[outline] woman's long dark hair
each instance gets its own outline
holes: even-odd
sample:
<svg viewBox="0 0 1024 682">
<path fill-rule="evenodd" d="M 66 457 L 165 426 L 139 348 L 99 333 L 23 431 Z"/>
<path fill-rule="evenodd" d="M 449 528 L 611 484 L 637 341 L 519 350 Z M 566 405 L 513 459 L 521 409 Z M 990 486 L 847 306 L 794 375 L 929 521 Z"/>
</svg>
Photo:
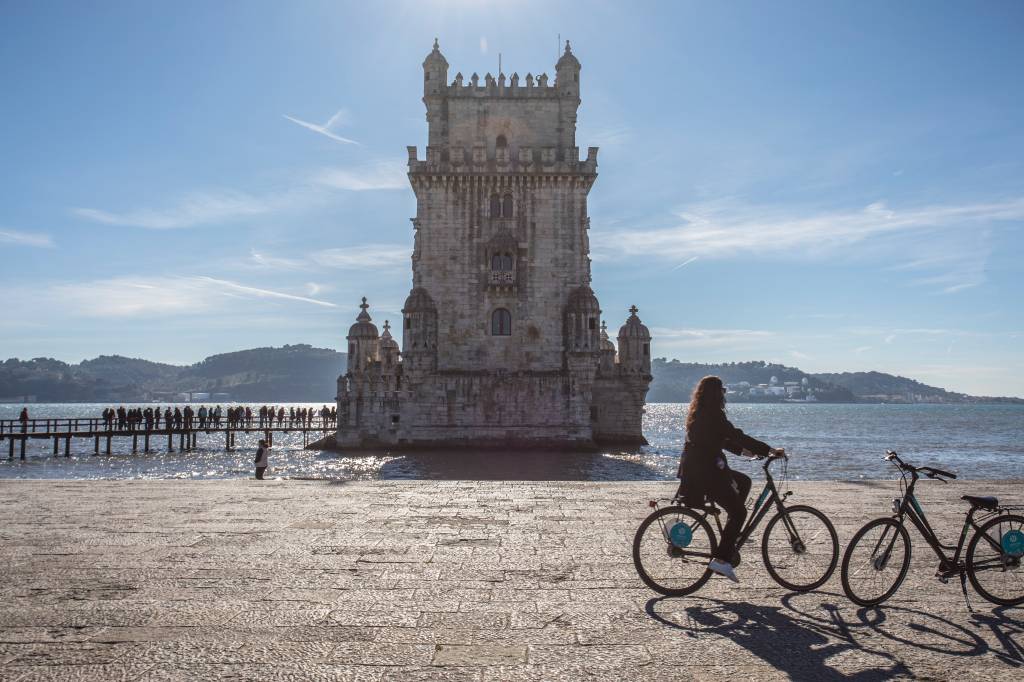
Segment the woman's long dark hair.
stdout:
<svg viewBox="0 0 1024 682">
<path fill-rule="evenodd" d="M 705 376 L 698 383 L 693 393 L 689 408 L 686 424 L 687 431 L 700 418 L 704 418 L 716 412 L 723 413 L 725 408 L 724 389 L 722 380 L 716 376 Z"/>
</svg>

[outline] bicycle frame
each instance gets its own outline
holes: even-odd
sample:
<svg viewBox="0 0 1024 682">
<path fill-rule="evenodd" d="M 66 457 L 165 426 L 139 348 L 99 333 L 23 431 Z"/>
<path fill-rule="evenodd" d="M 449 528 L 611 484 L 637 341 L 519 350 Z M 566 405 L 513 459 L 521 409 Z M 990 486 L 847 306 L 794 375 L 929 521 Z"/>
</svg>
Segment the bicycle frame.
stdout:
<svg viewBox="0 0 1024 682">
<path fill-rule="evenodd" d="M 780 495 L 769 469 L 770 465 L 779 457 L 769 455 L 762 467 L 765 473 L 765 484 L 736 540 L 736 547 L 737 551 L 743 546 L 766 515 L 774 508 L 780 513 L 784 511 L 783 501 L 790 496 L 790 492 Z M 787 529 L 794 536 L 800 536 L 787 515 L 782 516 Z M 719 518 L 719 513 L 714 513 L 715 525 L 721 537 L 724 527 Z M 705 521 L 709 512 L 705 509 L 703 514 Z"/>
<path fill-rule="evenodd" d="M 914 494 L 914 489 L 919 478 L 917 472 L 910 472 L 912 478 L 895 513 L 895 518 L 902 527 L 905 523 L 904 519 L 908 518 L 929 545 L 940 561 L 940 572 L 959 572 L 964 568 L 959 561 L 967 539 L 969 528 L 977 532 L 980 528 L 979 524 L 975 522 L 974 517 L 979 508 L 973 505 L 967 513 L 958 541 L 956 545 L 947 545 L 942 543 L 926 518 L 924 511 Z M 954 551 L 953 556 L 947 556 L 946 551 Z"/>
</svg>

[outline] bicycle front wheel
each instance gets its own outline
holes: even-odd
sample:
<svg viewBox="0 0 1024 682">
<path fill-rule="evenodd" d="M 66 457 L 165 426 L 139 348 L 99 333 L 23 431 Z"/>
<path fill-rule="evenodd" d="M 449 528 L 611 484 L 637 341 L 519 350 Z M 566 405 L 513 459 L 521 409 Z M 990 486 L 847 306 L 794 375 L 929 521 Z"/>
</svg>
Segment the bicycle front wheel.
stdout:
<svg viewBox="0 0 1024 682">
<path fill-rule="evenodd" d="M 850 600 L 861 606 L 874 606 L 883 602 L 895 593 L 905 578 L 909 568 L 911 556 L 911 547 L 909 535 L 903 525 L 891 518 L 881 518 L 870 522 L 857 532 L 844 553 L 841 571 L 843 589 Z"/>
<path fill-rule="evenodd" d="M 796 505 L 785 508 L 771 519 L 765 529 L 762 541 L 762 552 L 765 565 L 772 578 L 783 587 L 795 591 L 809 591 L 817 588 L 826 582 L 835 570 L 839 557 L 839 547 L 837 535 L 832 523 L 821 511 L 807 505 Z"/>
<path fill-rule="evenodd" d="M 1024 555 L 1024 516 L 1004 514 L 990 520 L 977 530 L 968 547 L 966 558 L 966 572 L 974 589 L 986 600 L 1004 606 L 1014 606 L 1024 603 L 1024 569 L 1021 562 Z"/>
<path fill-rule="evenodd" d="M 633 561 L 638 574 L 645 584 L 653 590 L 667 596 L 682 596 L 697 591 L 711 576 L 711 571 L 706 567 L 717 546 L 717 540 L 708 522 L 688 508 L 680 506 L 669 506 L 655 511 L 642 522 L 636 533 L 633 544 Z"/>
</svg>

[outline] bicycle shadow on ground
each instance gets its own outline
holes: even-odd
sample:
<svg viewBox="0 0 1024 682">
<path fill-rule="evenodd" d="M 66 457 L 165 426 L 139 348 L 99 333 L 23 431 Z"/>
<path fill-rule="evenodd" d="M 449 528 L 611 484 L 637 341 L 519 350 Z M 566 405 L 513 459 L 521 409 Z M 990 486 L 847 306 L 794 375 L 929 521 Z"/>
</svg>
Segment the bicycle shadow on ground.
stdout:
<svg viewBox="0 0 1024 682">
<path fill-rule="evenodd" d="M 911 676 L 912 672 L 905 664 L 887 652 L 862 646 L 850 634 L 823 621 L 795 617 L 783 606 L 767 606 L 727 602 L 715 599 L 699 598 L 675 612 L 669 611 L 673 603 L 663 597 L 650 599 L 644 607 L 649 617 L 665 626 L 680 630 L 695 638 L 710 636 L 724 637 L 741 646 L 772 667 L 795 679 L 880 681 L 899 676 Z M 848 670 L 852 667 L 860 668 L 853 673 Z"/>
<path fill-rule="evenodd" d="M 940 615 L 902 606 L 885 606 L 877 608 L 841 609 L 836 603 L 845 603 L 843 595 L 825 592 L 786 593 L 779 606 L 753 605 L 699 597 L 676 612 L 672 609 L 679 604 L 664 597 L 649 600 L 644 608 L 648 616 L 661 624 L 686 633 L 691 637 L 712 636 L 727 637 L 773 667 L 794 677 L 830 680 L 881 680 L 914 673 L 907 664 L 879 646 L 877 634 L 899 646 L 918 650 L 926 653 L 960 657 L 993 656 L 1002 663 L 1015 668 L 1024 666 L 1024 623 L 1006 608 L 971 613 L 967 623 L 977 632 Z M 872 639 L 871 647 L 864 644 L 859 639 Z M 993 644 L 985 640 L 991 632 Z"/>
<path fill-rule="evenodd" d="M 889 603 L 876 607 L 847 607 L 848 616 L 844 617 L 836 602 L 844 603 L 844 595 L 823 592 L 793 593 L 782 596 L 781 603 L 786 610 L 804 619 L 829 627 L 835 631 L 852 637 L 855 630 L 878 635 L 901 645 L 927 652 L 960 657 L 973 657 L 990 654 L 1009 666 L 1016 667 L 1024 666 L 1024 649 L 1018 640 L 1024 643 L 1024 623 L 1004 606 L 986 612 L 977 610 L 965 615 L 963 624 L 946 617 L 927 611 Z M 992 633 L 996 646 L 991 645 L 983 635 Z"/>
</svg>

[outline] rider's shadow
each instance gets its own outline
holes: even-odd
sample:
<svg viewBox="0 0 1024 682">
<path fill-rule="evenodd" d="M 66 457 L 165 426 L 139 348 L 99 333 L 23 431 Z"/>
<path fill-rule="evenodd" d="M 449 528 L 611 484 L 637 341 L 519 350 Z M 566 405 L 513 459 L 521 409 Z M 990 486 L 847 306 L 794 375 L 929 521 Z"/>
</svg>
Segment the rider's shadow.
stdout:
<svg viewBox="0 0 1024 682">
<path fill-rule="evenodd" d="M 911 674 L 909 669 L 888 653 L 864 648 L 843 632 L 815 622 L 791 617 L 780 607 L 728 603 L 712 599 L 699 599 L 703 603 L 688 605 L 682 613 L 660 614 L 657 608 L 664 598 L 648 600 L 645 609 L 650 617 L 664 625 L 686 632 L 692 637 L 716 636 L 725 638 L 744 648 L 773 668 L 797 679 L 834 680 L 885 680 Z M 858 668 L 855 674 L 842 670 L 844 659 L 852 656 L 850 668 Z"/>
</svg>

